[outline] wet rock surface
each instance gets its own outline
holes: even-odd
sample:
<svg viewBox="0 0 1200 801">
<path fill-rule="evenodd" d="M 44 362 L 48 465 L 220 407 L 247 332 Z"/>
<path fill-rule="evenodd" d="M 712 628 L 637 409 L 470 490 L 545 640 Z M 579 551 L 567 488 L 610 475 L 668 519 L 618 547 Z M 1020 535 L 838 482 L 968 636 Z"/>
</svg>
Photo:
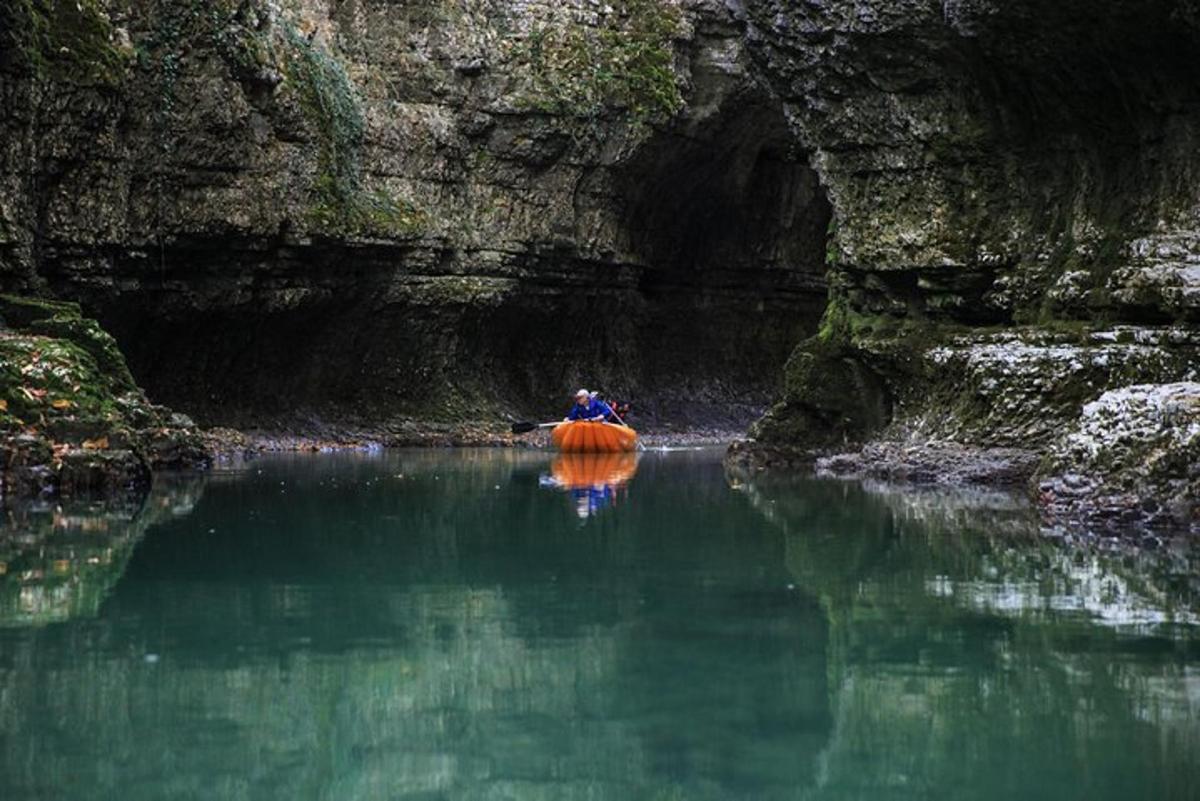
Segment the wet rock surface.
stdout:
<svg viewBox="0 0 1200 801">
<path fill-rule="evenodd" d="M 1039 472 L 1039 502 L 1053 518 L 1077 520 L 1102 529 L 1120 529 L 1132 525 L 1200 530 L 1200 383 L 1186 382 L 1162 385 L 1139 385 L 1110 391 L 1085 406 L 1077 425 L 1054 445 Z"/>
<path fill-rule="evenodd" d="M 971 485 L 1020 487 L 1027 481 L 1037 466 L 1039 457 L 1036 451 L 1016 448 L 974 448 L 951 443 L 922 443 L 915 445 L 896 443 L 873 443 L 856 452 L 822 457 L 815 461 L 817 475 L 876 479 L 917 484 L 946 484 L 954 486 Z"/>
</svg>

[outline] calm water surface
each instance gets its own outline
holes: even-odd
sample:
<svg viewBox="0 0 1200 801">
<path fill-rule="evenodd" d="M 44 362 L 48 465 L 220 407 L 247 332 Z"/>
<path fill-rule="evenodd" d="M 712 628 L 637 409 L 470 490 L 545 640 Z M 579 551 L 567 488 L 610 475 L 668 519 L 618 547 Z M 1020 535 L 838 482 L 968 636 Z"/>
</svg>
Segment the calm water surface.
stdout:
<svg viewBox="0 0 1200 801">
<path fill-rule="evenodd" d="M 671 799 L 1194 799 L 1200 797 L 1200 637 L 1196 555 L 1181 545 L 1142 555 L 1070 546 L 1041 535 L 1027 508 L 1001 496 L 915 494 L 852 484 L 728 475 L 714 453 L 649 454 L 637 459 L 555 459 L 551 454 L 480 451 L 272 458 L 235 473 L 159 487 L 144 508 L 21 513 L 0 538 L 0 799 Z"/>
</svg>

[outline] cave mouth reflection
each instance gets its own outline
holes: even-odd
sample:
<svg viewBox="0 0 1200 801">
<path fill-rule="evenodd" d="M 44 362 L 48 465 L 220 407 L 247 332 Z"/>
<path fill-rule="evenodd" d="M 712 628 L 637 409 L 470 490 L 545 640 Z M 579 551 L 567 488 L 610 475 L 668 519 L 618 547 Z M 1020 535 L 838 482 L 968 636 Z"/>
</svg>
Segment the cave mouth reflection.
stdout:
<svg viewBox="0 0 1200 801">
<path fill-rule="evenodd" d="M 725 473 L 718 451 L 649 452 L 629 461 L 561 459 L 542 452 L 485 450 L 269 458 L 238 474 L 213 477 L 200 493 L 158 504 L 175 512 L 104 525 L 128 546 L 91 610 L 0 630 L 0 797 L 189 798 L 202 785 L 208 798 L 420 798 L 757 799 L 962 796 L 970 798 L 1185 798 L 1200 779 L 1199 640 L 1194 589 L 1197 544 L 1140 555 L 1071 546 L 1042 537 L 1029 505 L 1008 496 L 926 494 L 873 485 Z M 620 484 L 621 501 L 580 526 L 569 485 Z"/>
</svg>

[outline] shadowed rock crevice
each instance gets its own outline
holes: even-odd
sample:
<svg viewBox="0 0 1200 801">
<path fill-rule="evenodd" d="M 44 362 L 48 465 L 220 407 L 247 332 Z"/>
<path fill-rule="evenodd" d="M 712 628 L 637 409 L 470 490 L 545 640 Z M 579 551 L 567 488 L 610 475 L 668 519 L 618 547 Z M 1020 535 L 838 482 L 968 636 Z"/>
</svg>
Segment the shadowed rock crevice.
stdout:
<svg viewBox="0 0 1200 801">
<path fill-rule="evenodd" d="M 727 393 L 767 399 L 773 394 L 780 369 L 797 341 L 814 333 L 826 301 L 825 264 L 827 235 L 832 213 L 822 185 L 790 130 L 778 100 L 755 92 L 735 95 L 712 114 L 684 120 L 673 129 L 656 134 L 620 169 L 618 181 L 624 202 L 624 226 L 633 254 L 645 265 L 637 287 L 648 308 L 648 325 L 642 333 L 648 373 L 680 394 L 704 393 L 703 379 L 717 370 Z"/>
<path fill-rule="evenodd" d="M 715 283 L 735 272 L 776 269 L 797 272 L 795 284 L 808 289 L 820 287 L 831 211 L 817 175 L 798 146 L 778 100 L 758 94 L 731 99 L 711 117 L 654 136 L 621 170 L 627 217 L 626 224 L 633 250 L 653 268 L 647 273 L 648 283 L 696 281 L 694 276 Z"/>
</svg>

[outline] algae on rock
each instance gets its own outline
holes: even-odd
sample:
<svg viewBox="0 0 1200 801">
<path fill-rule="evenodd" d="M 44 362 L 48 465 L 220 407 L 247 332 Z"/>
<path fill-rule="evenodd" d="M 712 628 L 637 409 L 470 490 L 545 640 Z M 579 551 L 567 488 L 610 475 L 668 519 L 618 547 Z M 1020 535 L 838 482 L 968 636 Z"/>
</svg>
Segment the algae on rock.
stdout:
<svg viewBox="0 0 1200 801">
<path fill-rule="evenodd" d="M 361 154 L 365 132 L 363 111 L 353 82 L 336 56 L 285 24 L 283 38 L 286 45 L 285 75 L 299 93 L 301 105 L 317 137 L 318 172 L 311 189 L 312 201 L 308 220 L 315 232 L 332 237 L 377 236 L 402 238 L 419 233 L 425 221 L 421 212 L 410 202 L 399 199 L 383 189 L 368 190 L 363 186 Z"/>
</svg>

